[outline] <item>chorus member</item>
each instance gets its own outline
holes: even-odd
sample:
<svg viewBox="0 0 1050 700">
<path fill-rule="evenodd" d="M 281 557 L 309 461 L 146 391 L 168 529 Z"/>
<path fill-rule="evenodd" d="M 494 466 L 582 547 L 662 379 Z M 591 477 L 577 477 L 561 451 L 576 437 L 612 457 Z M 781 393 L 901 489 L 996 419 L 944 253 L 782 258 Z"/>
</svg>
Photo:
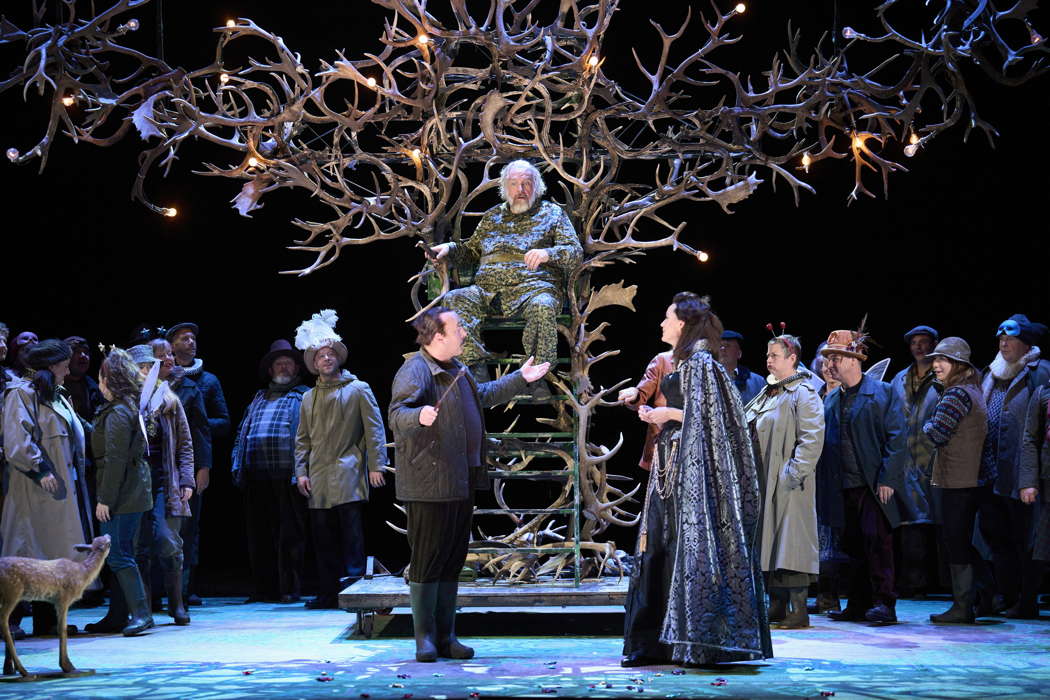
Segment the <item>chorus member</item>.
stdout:
<svg viewBox="0 0 1050 700">
<path fill-rule="evenodd" d="M 1027 409 L 1038 388 L 1050 381 L 1050 361 L 1043 359 L 1037 343 L 1047 330 L 1045 325 L 1031 321 L 1023 314 L 1016 314 L 1001 323 L 997 331 L 998 355 L 983 372 L 981 388 L 986 402 L 988 430 L 982 455 L 982 468 L 994 480 L 993 495 L 979 507 L 979 527 L 983 538 L 992 550 L 996 582 L 1007 608 L 1003 614 L 1008 618 L 1031 619 L 1038 615 L 1037 598 L 1039 567 L 1034 565 L 1031 558 L 1036 513 L 1034 508 L 1022 501 L 1020 496 L 1019 465 Z"/>
<path fill-rule="evenodd" d="M 276 340 L 259 363 L 259 372 L 268 385 L 254 396 L 238 428 L 233 448 L 232 477 L 244 494 L 249 559 L 254 589 L 249 601 L 292 603 L 300 600 L 305 545 L 307 512 L 306 503 L 294 486 L 295 440 L 299 425 L 302 400 L 309 389 L 301 380 L 304 373 L 301 354 L 286 340 Z"/>
<path fill-rule="evenodd" d="M 125 636 L 138 635 L 154 626 L 150 605 L 135 557 L 136 538 L 143 514 L 153 509 L 150 469 L 145 457 L 146 434 L 139 420 L 143 378 L 129 354 L 118 348 L 111 350 L 101 363 L 98 386 L 106 403 L 96 415 L 91 440 L 95 462 L 97 503 L 95 509 L 101 532 L 111 537 L 111 549 L 106 562 L 116 584 L 111 586 L 110 608 L 103 619 L 86 626 L 87 632 L 120 632 Z"/>
<path fill-rule="evenodd" d="M 1035 528 L 1032 558 L 1033 576 L 1024 580 L 1038 581 L 1050 557 L 1050 384 L 1043 384 L 1029 403 L 1019 473 L 1020 498 L 1023 503 L 1034 509 L 1033 517 Z M 1022 597 L 1030 595 L 1026 591 Z"/>
<path fill-rule="evenodd" d="M 906 441 L 902 409 L 889 384 L 864 375 L 860 364 L 866 360 L 866 336 L 856 331 L 832 331 L 822 351 L 832 376 L 841 385 L 824 399 L 825 444 L 818 467 L 818 507 L 822 512 L 822 524 L 842 529 L 842 544 L 850 557 L 849 600 L 845 610 L 828 612 L 829 619 L 841 621 L 896 622 L 896 599 L 894 570 L 893 529 L 900 521 L 893 495 L 900 488 L 902 455 Z"/>
<path fill-rule="evenodd" d="M 941 504 L 942 533 L 951 575 L 953 604 L 946 612 L 930 615 L 930 620 L 939 623 L 974 623 L 975 559 L 978 555 L 972 544 L 981 492 L 990 490 L 990 484 L 979 485 L 982 449 L 987 429 L 986 411 L 979 383 L 979 373 L 970 360 L 970 347 L 963 338 L 949 337 L 940 342 L 929 356 L 938 383 L 944 388 L 930 419 L 922 427 L 936 449 L 931 481 Z"/>
<path fill-rule="evenodd" d="M 759 480 L 762 485 L 763 505 L 760 532 L 760 553 L 762 569 L 768 577 L 770 599 L 769 620 L 786 629 L 808 628 L 807 594 L 809 583 L 819 574 L 819 562 L 814 475 L 824 442 L 824 423 L 823 404 L 811 383 L 809 371 L 800 365 L 801 345 L 795 336 L 784 334 L 773 338 L 768 344 L 766 366 L 770 374 L 765 387 L 745 408 L 745 414 L 757 444 L 759 457 Z"/>
<path fill-rule="evenodd" d="M 160 376 L 165 370 L 165 363 L 155 357 L 153 348 L 144 344 L 131 347 L 128 351 L 143 377 L 146 400 L 144 423 L 146 432 L 147 456 L 150 471 L 152 510 L 146 512 L 140 526 L 136 549 L 136 558 L 143 580 L 150 585 L 151 558 L 156 555 L 160 563 L 163 583 L 168 597 L 169 613 L 177 626 L 191 623 L 182 597 L 183 543 L 180 532 L 191 513 L 189 502 L 194 489 L 194 448 L 189 421 L 181 401 Z"/>
<path fill-rule="evenodd" d="M 744 336 L 737 331 L 725 330 L 722 334 L 717 356 L 719 361 L 730 375 L 740 395 L 742 402 L 746 404 L 757 395 L 764 385 L 763 378 L 746 367 L 740 364 L 743 352 L 742 347 Z"/>
<path fill-rule="evenodd" d="M 484 408 L 507 402 L 546 374 L 549 363 L 534 365 L 531 356 L 519 369 L 495 381 L 476 384 L 468 368 L 456 358 L 462 354 L 467 335 L 456 312 L 441 306 L 424 311 L 413 323 L 420 350 L 407 358 L 395 376 L 388 416 L 395 440 L 396 497 L 405 504 L 411 557 L 408 572 L 417 661 L 432 662 L 441 657 L 457 659 L 472 659 L 475 650 L 459 642 L 454 631 L 459 576 L 465 562 L 470 536 L 475 490 L 488 488 Z"/>
<path fill-rule="evenodd" d="M 303 396 L 295 444 L 295 473 L 299 491 L 307 502 L 319 577 L 319 593 L 306 607 L 312 609 L 337 608 L 339 591 L 364 576 L 366 563 L 364 540 L 363 516 L 370 489 L 385 485 L 383 470 L 388 465 L 385 431 L 381 413 L 370 386 L 342 367 L 348 359 L 347 349 L 334 329 L 337 317 L 334 311 L 325 310 L 298 326 L 295 345 L 303 351 L 306 368 L 317 377 L 316 385 Z"/>
<path fill-rule="evenodd" d="M 712 354 L 721 341 L 722 327 L 706 300 L 685 291 L 675 296 L 661 324 L 662 341 L 673 346 L 674 371 L 664 377 L 661 388 L 668 405 L 662 408 L 641 407 L 639 418 L 660 427 L 638 539 L 636 563 L 626 601 L 624 667 L 664 663 L 703 664 L 772 657 L 758 551 L 757 530 L 761 508 L 760 491 L 752 444 L 739 396 L 730 376 Z"/>
</svg>

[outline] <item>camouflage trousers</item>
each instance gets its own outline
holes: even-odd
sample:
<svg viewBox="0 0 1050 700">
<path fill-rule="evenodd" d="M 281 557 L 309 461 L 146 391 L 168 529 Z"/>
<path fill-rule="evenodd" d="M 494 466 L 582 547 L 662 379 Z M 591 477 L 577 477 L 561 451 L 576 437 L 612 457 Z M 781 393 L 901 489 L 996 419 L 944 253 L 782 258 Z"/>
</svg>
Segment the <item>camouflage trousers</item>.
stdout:
<svg viewBox="0 0 1050 700">
<path fill-rule="evenodd" d="M 552 369 L 557 356 L 557 316 L 562 306 L 562 299 L 555 285 L 547 281 L 534 279 L 511 285 L 485 286 L 474 285 L 450 291 L 443 299 L 443 304 L 457 313 L 467 334 L 460 360 L 469 366 L 477 364 L 491 354 L 484 347 L 481 337 L 481 325 L 486 318 L 494 315 L 493 300 L 498 300 L 498 312 L 505 317 L 519 316 L 526 320 L 522 338 L 524 356 L 534 356 L 536 363 L 552 362 Z"/>
</svg>

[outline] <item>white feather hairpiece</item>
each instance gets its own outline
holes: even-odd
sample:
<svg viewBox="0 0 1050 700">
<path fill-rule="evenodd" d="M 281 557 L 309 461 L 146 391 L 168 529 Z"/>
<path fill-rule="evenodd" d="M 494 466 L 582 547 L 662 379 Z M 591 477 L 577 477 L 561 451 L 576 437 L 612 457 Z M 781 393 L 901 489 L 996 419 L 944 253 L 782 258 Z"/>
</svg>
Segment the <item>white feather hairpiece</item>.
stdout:
<svg viewBox="0 0 1050 700">
<path fill-rule="evenodd" d="M 341 341 L 341 337 L 334 331 L 334 327 L 338 320 L 338 316 L 334 309 L 323 309 L 319 312 L 314 314 L 309 320 L 303 322 L 296 330 L 295 343 L 296 348 L 303 351 L 328 346 Z"/>
</svg>

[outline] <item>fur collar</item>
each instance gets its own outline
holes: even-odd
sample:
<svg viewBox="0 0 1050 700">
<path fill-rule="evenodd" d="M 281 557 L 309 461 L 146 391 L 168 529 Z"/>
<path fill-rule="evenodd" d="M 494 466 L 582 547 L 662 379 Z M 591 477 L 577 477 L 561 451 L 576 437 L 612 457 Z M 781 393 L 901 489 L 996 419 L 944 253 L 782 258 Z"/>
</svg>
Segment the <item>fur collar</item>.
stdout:
<svg viewBox="0 0 1050 700">
<path fill-rule="evenodd" d="M 1009 363 L 1005 360 L 1000 351 L 989 367 L 989 372 L 996 380 L 1011 380 L 1015 377 L 1030 363 L 1040 359 L 1040 348 L 1034 345 L 1025 356 L 1013 363 Z"/>
</svg>

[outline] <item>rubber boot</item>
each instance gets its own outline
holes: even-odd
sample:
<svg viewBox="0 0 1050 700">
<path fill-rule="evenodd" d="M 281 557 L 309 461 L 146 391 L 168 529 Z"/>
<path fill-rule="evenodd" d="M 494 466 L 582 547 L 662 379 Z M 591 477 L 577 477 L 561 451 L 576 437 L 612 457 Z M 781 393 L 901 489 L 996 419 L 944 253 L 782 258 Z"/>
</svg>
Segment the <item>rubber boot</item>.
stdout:
<svg viewBox="0 0 1050 700">
<path fill-rule="evenodd" d="M 459 642 L 455 634 L 456 605 L 458 590 L 458 581 L 446 581 L 438 583 L 438 592 L 436 612 L 437 636 L 437 647 L 438 655 L 444 658 L 459 659 L 470 659 L 474 657 L 474 649 Z"/>
<path fill-rule="evenodd" d="M 85 624 L 85 632 L 96 634 L 101 633 L 105 634 L 121 632 L 127 624 L 128 618 L 128 607 L 121 587 L 115 574 L 107 569 L 108 587 L 110 591 L 110 603 L 108 611 L 103 618 L 96 622 Z"/>
<path fill-rule="evenodd" d="M 433 662 L 437 660 L 436 636 L 436 609 L 438 593 L 438 583 L 420 583 L 410 582 L 409 586 L 416 648 L 416 661 L 421 662 Z"/>
<path fill-rule="evenodd" d="M 971 564 L 961 565 L 954 564 L 950 566 L 952 582 L 953 605 L 943 613 L 930 615 L 931 622 L 943 624 L 971 624 L 975 623 L 974 610 L 974 568 Z"/>
<path fill-rule="evenodd" d="M 996 616 L 1000 611 L 996 606 L 995 581 L 990 564 L 985 560 L 978 558 L 973 566 L 974 572 L 975 614 L 976 618 Z"/>
<path fill-rule="evenodd" d="M 780 629 L 804 629 L 810 627 L 809 618 L 809 614 L 807 608 L 807 587 L 792 587 L 785 590 L 788 596 L 787 609 L 787 613 L 778 627 Z"/>
<path fill-rule="evenodd" d="M 1043 563 L 1032 559 L 1030 553 L 1022 563 L 1018 598 L 1015 604 L 1003 612 L 1004 617 L 1012 619 L 1038 619 L 1040 615 L 1037 601 L 1038 595 L 1038 589 L 1042 579 L 1043 569 Z"/>
<path fill-rule="evenodd" d="M 174 620 L 175 624 L 181 626 L 190 624 L 190 617 L 187 612 L 183 603 L 182 578 L 180 569 L 173 569 L 165 572 L 164 575 L 166 591 L 168 596 L 169 608 L 169 613 Z"/>
<path fill-rule="evenodd" d="M 119 592 L 124 602 L 125 608 L 131 615 L 130 621 L 125 618 L 125 623 L 120 630 L 124 636 L 134 636 L 154 626 L 154 622 L 149 607 L 149 599 L 137 568 L 129 567 L 114 572 L 115 581 L 112 589 L 114 596 Z"/>
<path fill-rule="evenodd" d="M 768 617 L 769 621 L 774 623 L 783 621 L 787 613 L 788 597 L 788 589 L 778 587 L 770 586 L 769 590 L 770 602 L 768 609 Z"/>
</svg>

